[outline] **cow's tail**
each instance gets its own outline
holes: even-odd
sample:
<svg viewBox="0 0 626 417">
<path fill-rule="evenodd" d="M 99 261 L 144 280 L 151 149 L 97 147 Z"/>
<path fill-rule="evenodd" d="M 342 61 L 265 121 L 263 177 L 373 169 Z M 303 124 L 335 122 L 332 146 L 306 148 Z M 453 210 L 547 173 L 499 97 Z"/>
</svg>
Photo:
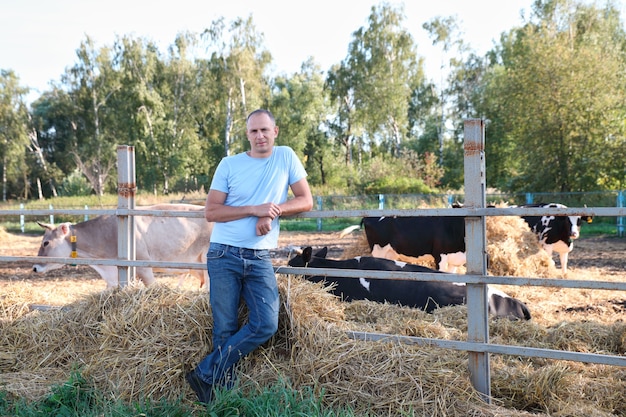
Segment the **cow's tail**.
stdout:
<svg viewBox="0 0 626 417">
<path fill-rule="evenodd" d="M 361 226 L 359 225 L 352 225 L 347 227 L 340 232 L 339 238 L 342 238 L 347 235 L 351 233 L 356 230 L 360 229 Z"/>
</svg>

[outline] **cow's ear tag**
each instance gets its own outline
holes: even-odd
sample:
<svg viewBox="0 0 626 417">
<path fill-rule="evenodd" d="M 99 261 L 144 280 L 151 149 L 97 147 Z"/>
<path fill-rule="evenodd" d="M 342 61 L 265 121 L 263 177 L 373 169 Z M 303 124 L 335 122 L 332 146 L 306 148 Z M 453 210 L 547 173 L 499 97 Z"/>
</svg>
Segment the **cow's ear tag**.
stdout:
<svg viewBox="0 0 626 417">
<path fill-rule="evenodd" d="M 591 223 L 593 222 L 593 218 L 592 217 L 588 217 L 587 219 L 587 223 Z"/>
<path fill-rule="evenodd" d="M 71 248 L 71 252 L 70 254 L 71 258 L 77 258 L 77 238 L 75 234 L 73 232 L 70 237 Z M 78 266 L 75 264 L 69 264 L 72 266 Z"/>
</svg>

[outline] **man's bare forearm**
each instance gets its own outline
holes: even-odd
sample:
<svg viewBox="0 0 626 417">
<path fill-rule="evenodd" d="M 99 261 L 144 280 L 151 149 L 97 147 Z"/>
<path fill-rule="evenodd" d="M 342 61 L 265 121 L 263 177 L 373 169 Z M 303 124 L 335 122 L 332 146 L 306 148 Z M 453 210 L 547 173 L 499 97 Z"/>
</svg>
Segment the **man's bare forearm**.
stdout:
<svg viewBox="0 0 626 417">
<path fill-rule="evenodd" d="M 312 199 L 307 196 L 298 196 L 300 197 L 295 197 L 279 205 L 281 212 L 281 216 L 287 216 L 297 214 L 302 212 L 311 211 L 313 204 Z"/>
</svg>

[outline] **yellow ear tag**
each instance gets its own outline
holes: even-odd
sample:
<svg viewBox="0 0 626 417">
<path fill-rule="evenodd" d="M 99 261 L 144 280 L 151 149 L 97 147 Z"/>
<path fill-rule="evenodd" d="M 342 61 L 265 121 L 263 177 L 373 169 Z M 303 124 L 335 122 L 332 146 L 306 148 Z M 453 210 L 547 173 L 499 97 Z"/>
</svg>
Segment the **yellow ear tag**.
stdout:
<svg viewBox="0 0 626 417">
<path fill-rule="evenodd" d="M 76 235 L 71 235 L 70 238 L 70 240 L 72 248 L 70 256 L 72 258 L 77 258 L 76 241 L 77 243 Z M 76 266 L 75 264 L 71 264 L 71 266 Z"/>
</svg>

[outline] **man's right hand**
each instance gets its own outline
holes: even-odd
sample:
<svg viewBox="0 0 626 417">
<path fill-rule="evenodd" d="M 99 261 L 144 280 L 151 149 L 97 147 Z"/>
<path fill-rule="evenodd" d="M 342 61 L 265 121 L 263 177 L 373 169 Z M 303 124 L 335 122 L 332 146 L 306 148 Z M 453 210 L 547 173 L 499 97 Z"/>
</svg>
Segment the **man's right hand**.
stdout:
<svg viewBox="0 0 626 417">
<path fill-rule="evenodd" d="M 262 236 L 267 234 L 271 231 L 271 227 L 272 219 L 269 217 L 262 217 L 257 220 L 256 229 L 256 233 L 258 236 Z"/>
</svg>

